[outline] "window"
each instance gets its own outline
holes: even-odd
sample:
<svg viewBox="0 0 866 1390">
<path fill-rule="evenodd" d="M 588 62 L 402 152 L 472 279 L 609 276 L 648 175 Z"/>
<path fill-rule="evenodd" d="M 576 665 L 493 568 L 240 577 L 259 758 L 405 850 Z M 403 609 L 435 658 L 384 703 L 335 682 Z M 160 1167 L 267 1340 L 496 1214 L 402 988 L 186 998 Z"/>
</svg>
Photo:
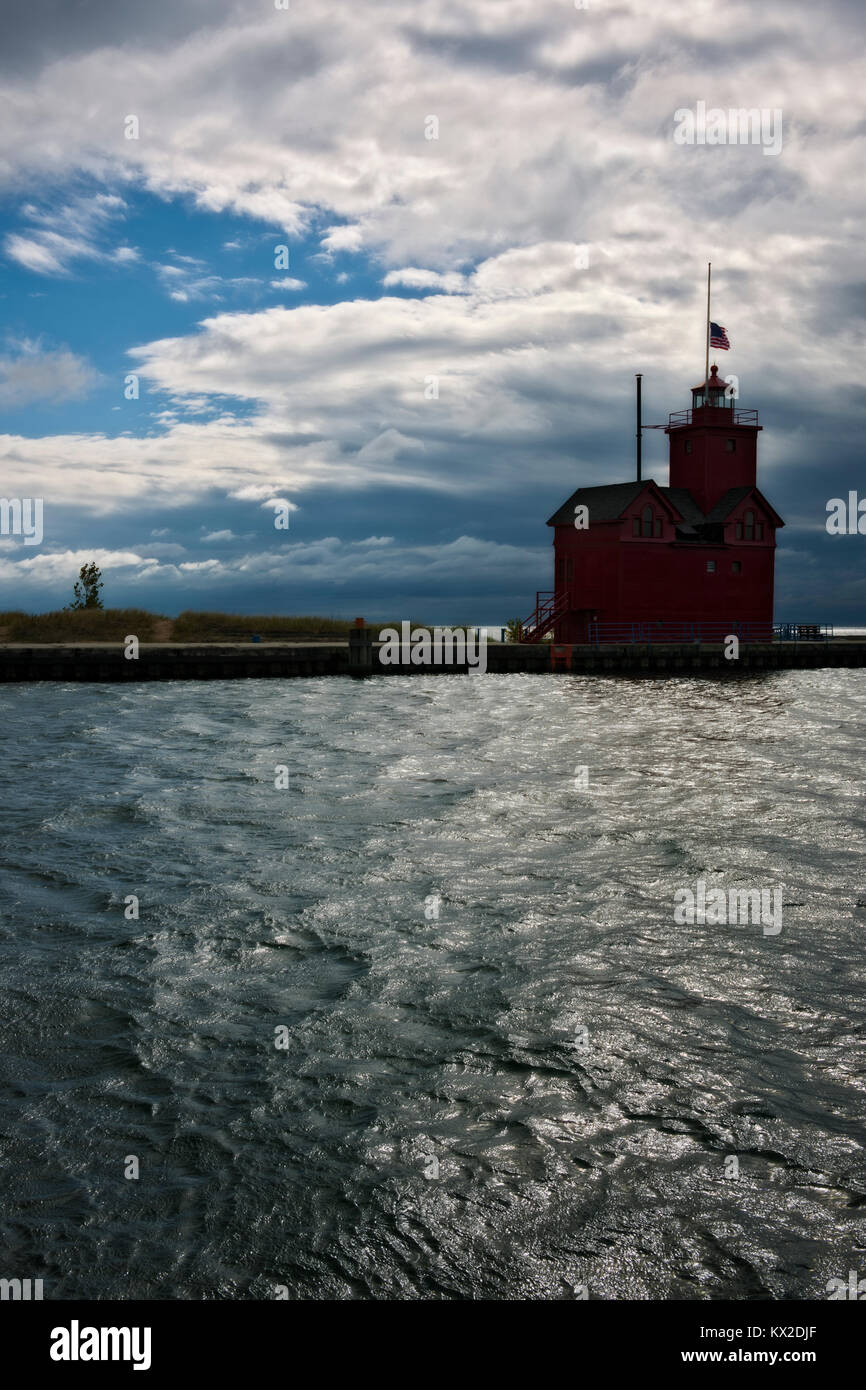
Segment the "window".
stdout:
<svg viewBox="0 0 866 1390">
<path fill-rule="evenodd" d="M 756 539 L 760 541 L 764 539 L 764 527 L 763 523 L 757 523 L 756 530 Z"/>
<path fill-rule="evenodd" d="M 653 528 L 653 512 L 651 506 L 646 506 L 643 511 L 642 518 L 642 535 L 645 537 L 651 537 Z"/>
<path fill-rule="evenodd" d="M 741 540 L 743 537 L 743 525 L 741 521 L 736 521 L 735 531 L 736 539 Z"/>
<path fill-rule="evenodd" d="M 744 516 L 744 536 L 747 541 L 754 540 L 755 524 L 755 518 L 753 510 L 747 510 Z"/>
<path fill-rule="evenodd" d="M 660 519 L 656 518 L 654 521 L 654 533 L 655 537 L 661 537 L 662 533 L 662 523 Z"/>
<path fill-rule="evenodd" d="M 706 569 L 707 573 L 716 573 L 716 562 L 713 560 L 708 560 L 706 563 Z"/>
<path fill-rule="evenodd" d="M 736 440 L 732 438 L 728 438 L 726 441 L 726 452 L 731 453 L 735 452 L 736 448 Z"/>
<path fill-rule="evenodd" d="M 733 574 L 740 574 L 742 571 L 742 567 L 741 562 L 737 561 L 733 561 L 731 568 Z"/>
<path fill-rule="evenodd" d="M 633 519 L 633 532 L 632 532 L 634 536 L 639 536 L 641 529 L 640 518 L 636 516 Z"/>
<path fill-rule="evenodd" d="M 684 442 L 684 452 L 687 454 L 692 454 L 693 442 L 691 439 L 686 439 Z"/>
</svg>

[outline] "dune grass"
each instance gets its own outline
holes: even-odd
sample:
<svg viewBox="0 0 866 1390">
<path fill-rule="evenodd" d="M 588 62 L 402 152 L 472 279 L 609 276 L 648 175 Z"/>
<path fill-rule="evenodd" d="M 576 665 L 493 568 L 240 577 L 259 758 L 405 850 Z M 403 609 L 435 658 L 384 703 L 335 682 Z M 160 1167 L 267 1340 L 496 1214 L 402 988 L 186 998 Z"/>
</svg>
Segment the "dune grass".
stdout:
<svg viewBox="0 0 866 1390">
<path fill-rule="evenodd" d="M 139 609 L 94 609 L 62 610 L 32 616 L 18 610 L 0 612 L 0 642 L 50 643 L 88 641 L 122 641 L 127 635 L 134 634 L 143 642 L 207 643 L 245 641 L 257 634 L 265 641 L 302 641 L 343 642 L 354 625 L 352 621 L 315 615 L 269 616 L 186 610 L 174 620 Z M 367 621 L 375 636 L 385 627 L 394 627 L 400 632 L 402 619 Z M 412 619 L 411 630 L 424 629 L 431 631 L 432 625 Z M 467 625 L 442 623 L 437 626 L 465 631 Z"/>
<path fill-rule="evenodd" d="M 343 640 L 353 625 L 350 621 L 316 616 L 257 616 L 186 610 L 174 620 L 171 640 L 178 642 L 231 641 L 248 635 L 259 634 L 263 640 L 293 639 L 298 640 Z"/>
<path fill-rule="evenodd" d="M 152 641 L 155 623 L 166 620 L 140 609 L 92 609 L 64 610 L 35 615 L 16 612 L 0 613 L 0 631 L 5 641 L 43 643 L 86 641 L 122 641 L 127 635 L 134 634 L 142 641 Z"/>
</svg>

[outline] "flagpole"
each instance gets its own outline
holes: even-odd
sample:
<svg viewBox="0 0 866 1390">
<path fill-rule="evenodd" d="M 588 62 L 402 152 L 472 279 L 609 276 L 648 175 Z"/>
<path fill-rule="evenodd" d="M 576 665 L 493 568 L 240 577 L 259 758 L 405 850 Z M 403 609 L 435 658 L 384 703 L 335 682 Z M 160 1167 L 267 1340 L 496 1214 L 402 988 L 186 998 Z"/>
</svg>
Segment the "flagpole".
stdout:
<svg viewBox="0 0 866 1390">
<path fill-rule="evenodd" d="M 709 404 L 707 383 L 709 379 L 709 351 L 710 329 L 710 295 L 711 273 L 711 263 L 708 263 L 707 290 L 707 315 L 706 330 L 705 353 L 705 384 L 704 403 Z"/>
</svg>

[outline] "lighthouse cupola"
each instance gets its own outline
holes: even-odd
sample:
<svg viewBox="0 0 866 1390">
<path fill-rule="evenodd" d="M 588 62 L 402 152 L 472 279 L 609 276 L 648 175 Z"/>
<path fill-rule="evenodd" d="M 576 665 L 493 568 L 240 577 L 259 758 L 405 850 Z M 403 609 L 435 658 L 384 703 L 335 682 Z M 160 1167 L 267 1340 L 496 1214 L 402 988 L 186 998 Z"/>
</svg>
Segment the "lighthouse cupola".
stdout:
<svg viewBox="0 0 866 1390">
<path fill-rule="evenodd" d="M 728 388 L 727 383 L 718 377 L 718 366 L 714 363 L 710 370 L 710 375 L 707 380 L 692 389 L 692 410 L 707 408 L 732 410 L 734 405 L 733 395 L 727 397 L 726 392 Z"/>
</svg>

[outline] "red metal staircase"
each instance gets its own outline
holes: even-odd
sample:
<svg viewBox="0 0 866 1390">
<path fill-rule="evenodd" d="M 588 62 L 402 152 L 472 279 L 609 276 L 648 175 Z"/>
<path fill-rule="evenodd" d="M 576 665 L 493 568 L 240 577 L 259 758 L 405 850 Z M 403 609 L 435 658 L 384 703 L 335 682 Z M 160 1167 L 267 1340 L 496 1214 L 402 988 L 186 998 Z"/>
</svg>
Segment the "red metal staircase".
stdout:
<svg viewBox="0 0 866 1390">
<path fill-rule="evenodd" d="M 558 597 L 555 591 L 536 591 L 536 609 L 523 624 L 521 641 L 525 643 L 538 643 L 553 629 L 557 621 L 569 611 L 569 598 L 567 590 L 563 590 Z"/>
</svg>

